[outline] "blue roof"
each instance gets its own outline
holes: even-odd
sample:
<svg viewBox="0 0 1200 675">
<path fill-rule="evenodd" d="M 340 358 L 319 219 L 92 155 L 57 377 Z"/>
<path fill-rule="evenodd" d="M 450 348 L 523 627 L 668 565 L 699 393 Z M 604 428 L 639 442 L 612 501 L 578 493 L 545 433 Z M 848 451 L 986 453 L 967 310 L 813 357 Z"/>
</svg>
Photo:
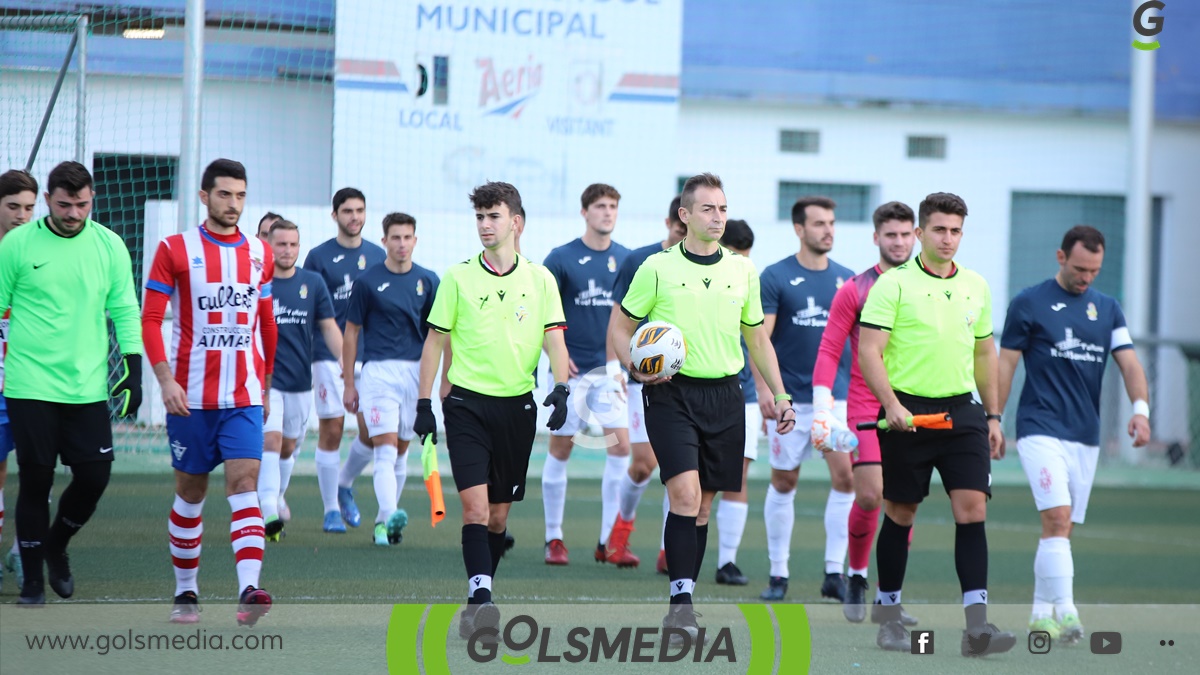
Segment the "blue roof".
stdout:
<svg viewBox="0 0 1200 675">
<path fill-rule="evenodd" d="M 723 0 L 684 0 L 682 95 L 692 99 L 724 99 L 867 106 L 927 107 L 1064 114 L 1121 115 L 1128 109 L 1132 10 L 1126 0 L 904 0 L 755 0 L 738 4 Z M 1200 120 L 1200 3 L 1168 3 L 1157 58 L 1156 106 L 1159 119 Z M 206 70 L 211 76 L 261 78 L 333 75 L 333 50 L 263 48 L 244 45 L 210 44 L 205 49 Z M 333 29 L 335 0 L 290 0 L 284 3 L 247 0 L 206 0 L 208 21 L 242 21 L 326 33 Z M 182 51 L 178 42 L 134 41 L 99 34 L 89 40 L 89 69 L 99 73 L 171 75 L 182 72 Z M 0 68 L 57 68 L 69 36 L 0 30 Z M 50 0 L 0 0 L 0 7 L 75 12 L 79 7 L 181 18 L 187 0 L 95 0 L 85 3 Z"/>
</svg>

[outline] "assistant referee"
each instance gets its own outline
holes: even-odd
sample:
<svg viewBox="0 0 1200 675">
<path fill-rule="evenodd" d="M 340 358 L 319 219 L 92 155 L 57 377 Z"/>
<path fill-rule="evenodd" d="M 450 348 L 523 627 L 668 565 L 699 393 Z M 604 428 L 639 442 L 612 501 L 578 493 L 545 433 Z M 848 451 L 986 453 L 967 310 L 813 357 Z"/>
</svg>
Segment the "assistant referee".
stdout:
<svg viewBox="0 0 1200 675">
<path fill-rule="evenodd" d="M 882 606 L 884 620 L 876 644 L 886 650 L 910 650 L 910 637 L 900 620 L 901 590 L 908 558 L 908 537 L 919 503 L 928 495 L 932 470 L 936 468 L 949 495 L 956 524 L 955 561 L 963 597 L 967 629 L 963 632 L 961 650 L 965 657 L 1009 651 L 1016 637 L 987 622 L 987 578 L 986 501 L 990 494 L 990 459 L 1003 457 L 1004 445 L 998 402 L 998 359 L 994 344 L 990 288 L 980 275 L 956 265 L 953 260 L 962 238 L 967 207 L 960 197 L 945 192 L 927 195 L 919 207 L 917 237 L 922 245 L 920 256 L 878 277 L 861 314 L 859 362 L 866 383 L 879 402 L 891 432 L 879 432 L 885 513 L 877 544 L 878 585 L 876 602 Z M 907 421 L 911 414 L 948 413 L 953 417 L 953 430 L 912 430 Z M 971 392 L 976 388 L 984 405 L 974 403 Z"/>
<path fill-rule="evenodd" d="M 664 546 L 670 580 L 671 607 L 663 622 L 664 628 L 680 629 L 695 638 L 700 631 L 692 608 L 692 595 L 704 555 L 711 504 L 717 491 L 734 492 L 741 490 L 745 439 L 745 408 L 738 375 L 745 366 L 740 337 L 775 398 L 775 416 L 780 434 L 787 434 L 796 422 L 790 398 L 784 391 L 775 352 L 765 331 L 757 271 L 750 260 L 718 244 L 727 223 L 727 203 L 721 179 L 706 172 L 688 179 L 682 189 L 679 217 L 688 226 L 685 240 L 647 258 L 637 271 L 610 324 L 612 345 L 628 345 L 640 320 L 665 321 L 679 327 L 687 341 L 687 357 L 680 373 L 672 377 L 646 376 L 636 370 L 627 351 L 623 359 L 631 376 L 647 385 L 642 391 L 647 433 L 660 467 L 660 476 L 668 491 L 670 510 L 664 528 Z M 671 641 L 683 641 L 677 633 Z"/>
<path fill-rule="evenodd" d="M 446 376 L 452 386 L 442 405 L 449 455 L 456 487 L 463 505 L 462 554 L 468 580 L 468 609 L 460 616 L 460 635 L 467 639 L 478 629 L 499 629 L 500 615 L 492 600 L 492 580 L 505 547 L 507 518 L 512 502 L 523 500 L 528 465 L 536 430 L 536 408 L 532 394 L 535 370 L 544 345 L 557 384 L 542 405 L 554 407 L 549 423 L 551 431 L 562 427 L 566 417 L 568 355 L 562 331 L 566 326 L 556 282 L 550 272 L 516 253 L 514 236 L 522 211 L 520 193 L 509 183 L 489 182 L 471 193 L 478 235 L 485 249 L 481 253 L 446 270 L 425 323 L 429 326 L 421 357 L 417 409 L 413 432 L 422 438 L 431 433 L 436 444 L 436 424 L 430 399 L 439 360 L 449 337 L 454 359 Z M 496 632 L 483 636 L 494 644 Z"/>
</svg>

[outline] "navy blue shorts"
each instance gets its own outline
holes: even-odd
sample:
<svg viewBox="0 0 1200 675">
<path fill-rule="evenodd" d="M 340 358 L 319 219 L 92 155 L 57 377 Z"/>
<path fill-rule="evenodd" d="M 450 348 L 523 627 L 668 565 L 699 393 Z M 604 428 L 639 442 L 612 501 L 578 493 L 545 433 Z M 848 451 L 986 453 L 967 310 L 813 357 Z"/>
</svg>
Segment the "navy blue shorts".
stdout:
<svg viewBox="0 0 1200 675">
<path fill-rule="evenodd" d="M 261 406 L 211 410 L 190 409 L 188 418 L 168 414 L 166 424 L 169 444 L 172 455 L 172 467 L 182 472 L 195 475 L 208 474 L 224 461 L 232 459 L 253 459 L 261 461 L 263 444 L 263 410 Z"/>
</svg>

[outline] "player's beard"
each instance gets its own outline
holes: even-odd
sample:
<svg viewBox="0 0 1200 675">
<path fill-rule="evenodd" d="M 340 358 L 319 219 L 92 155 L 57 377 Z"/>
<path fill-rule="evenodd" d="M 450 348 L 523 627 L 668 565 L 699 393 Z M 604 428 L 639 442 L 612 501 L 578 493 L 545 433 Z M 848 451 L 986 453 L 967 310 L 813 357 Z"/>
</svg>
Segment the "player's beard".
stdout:
<svg viewBox="0 0 1200 675">
<path fill-rule="evenodd" d="M 229 210 L 222 212 L 217 212 L 209 208 L 208 213 L 208 218 L 224 227 L 231 228 L 236 228 L 240 218 L 240 212 Z M 228 218 L 232 218 L 232 223 L 229 222 Z"/>
<path fill-rule="evenodd" d="M 337 224 L 340 231 L 346 236 L 352 238 L 361 236 L 362 230 L 366 223 L 358 225 L 356 232 L 351 230 L 352 225 L 344 225 L 339 222 Z"/>
</svg>

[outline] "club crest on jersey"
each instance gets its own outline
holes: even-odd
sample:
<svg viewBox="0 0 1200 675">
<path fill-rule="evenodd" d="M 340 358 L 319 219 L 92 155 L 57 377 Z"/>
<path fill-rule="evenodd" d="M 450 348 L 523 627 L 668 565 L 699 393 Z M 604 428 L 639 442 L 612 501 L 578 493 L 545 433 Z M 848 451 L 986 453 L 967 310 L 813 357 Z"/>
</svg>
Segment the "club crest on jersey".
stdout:
<svg viewBox="0 0 1200 675">
<path fill-rule="evenodd" d="M 191 259 L 191 266 L 193 269 L 204 268 L 204 261 L 202 257 L 198 256 Z"/>
<path fill-rule="evenodd" d="M 423 280 L 418 279 L 415 290 L 417 296 L 423 296 L 424 292 Z"/>
<path fill-rule="evenodd" d="M 171 449 L 177 461 L 181 460 L 183 455 L 187 451 L 187 447 L 185 446 L 177 440 L 176 440 L 171 443 Z"/>
<path fill-rule="evenodd" d="M 261 272 L 263 268 L 263 260 L 258 257 L 251 257 L 251 261 L 256 271 L 257 272 Z"/>
<path fill-rule="evenodd" d="M 515 317 L 518 323 L 521 323 L 528 316 L 528 312 L 524 305 L 519 306 L 515 312 Z"/>
<path fill-rule="evenodd" d="M 360 254 L 358 261 L 357 266 L 359 270 L 365 270 L 366 266 L 366 259 L 364 254 Z"/>
<path fill-rule="evenodd" d="M 610 273 L 615 273 L 617 270 L 617 264 L 614 256 L 610 255 L 607 264 L 607 268 Z"/>
<path fill-rule="evenodd" d="M 299 290 L 299 297 L 302 299 L 306 299 L 308 294 L 308 288 L 306 284 L 302 284 Z"/>
<path fill-rule="evenodd" d="M 1098 311 L 1094 303 L 1090 302 L 1089 301 L 1086 312 L 1087 316 L 1090 321 L 1097 321 L 1098 317 Z"/>
<path fill-rule="evenodd" d="M 655 344 L 670 331 L 670 326 L 660 326 L 644 330 L 638 340 L 637 347 L 642 347 Z M 661 369 L 661 362 L 658 369 L 652 372 L 659 372 Z M 641 372 L 650 372 L 644 370 Z M 648 360 L 647 358 L 643 363 Z"/>
<path fill-rule="evenodd" d="M 836 288 L 840 289 L 844 284 L 845 282 L 843 278 L 839 276 L 836 279 Z"/>
</svg>

